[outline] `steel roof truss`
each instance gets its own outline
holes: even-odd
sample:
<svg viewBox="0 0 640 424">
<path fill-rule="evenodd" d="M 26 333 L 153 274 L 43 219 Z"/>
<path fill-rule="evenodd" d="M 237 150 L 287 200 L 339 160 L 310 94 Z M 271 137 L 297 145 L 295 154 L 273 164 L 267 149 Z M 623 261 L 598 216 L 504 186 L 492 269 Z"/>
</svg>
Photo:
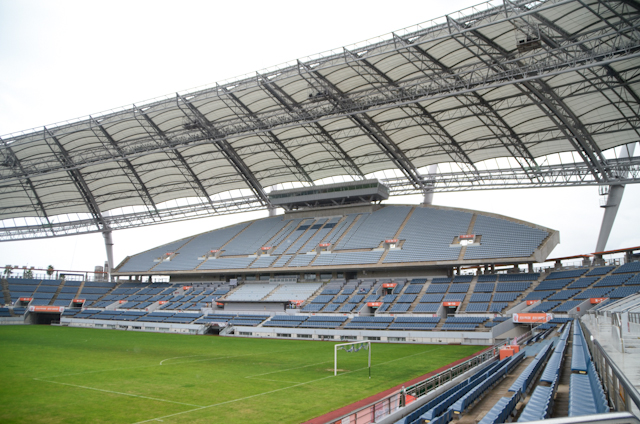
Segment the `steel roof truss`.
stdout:
<svg viewBox="0 0 640 424">
<path fill-rule="evenodd" d="M 342 167 L 347 173 L 357 178 L 365 179 L 364 175 L 354 161 L 340 145 L 326 130 L 319 122 L 309 119 L 311 122 L 307 125 L 302 125 L 305 130 L 311 135 L 313 140 L 320 142 L 325 149 Z M 276 84 L 270 82 L 264 78 L 260 86 L 273 98 L 290 112 L 299 114 L 308 118 L 312 118 L 306 112 L 305 108 L 301 104 L 297 102 Z M 301 73 L 301 75 L 304 79 L 308 81 Z"/>
<path fill-rule="evenodd" d="M 418 188 L 422 191 L 427 190 L 420 174 L 411 162 L 406 156 L 397 146 L 378 126 L 365 112 L 357 115 L 349 115 L 349 118 L 361 128 L 363 133 L 367 135 L 383 152 L 385 152 L 399 170 Z M 350 98 L 318 72 L 309 69 L 303 64 L 308 74 L 319 86 L 328 88 L 327 93 L 328 98 L 333 102 L 334 106 L 339 107 L 344 103 L 349 103 Z"/>
<path fill-rule="evenodd" d="M 264 133 L 257 133 L 258 137 L 265 142 L 280 159 L 287 168 L 291 170 L 293 175 L 297 177 L 300 182 L 306 182 L 314 186 L 314 182 L 304 168 L 286 147 L 278 137 L 271 131 L 269 130 Z M 220 96 L 221 101 L 238 117 L 244 121 L 248 120 L 235 109 L 238 107 L 256 123 L 260 126 L 264 126 L 264 124 L 256 114 L 252 111 L 234 94 L 223 88 L 222 89 L 226 96 Z M 232 100 L 232 105 L 228 105 L 227 98 Z"/>
<path fill-rule="evenodd" d="M 137 120 L 140 124 L 147 132 L 151 138 L 169 148 L 167 152 L 169 158 L 180 171 L 193 190 L 194 194 L 198 194 L 201 199 L 206 199 L 207 203 L 215 210 L 212 200 L 202 183 L 186 160 L 169 138 L 144 111 L 134 105 L 134 109 Z"/>
<path fill-rule="evenodd" d="M 269 200 L 262 186 L 248 166 L 244 162 L 233 148 L 228 141 L 197 108 L 181 95 L 176 94 L 176 101 L 179 108 L 191 122 L 189 123 L 195 126 L 205 137 L 223 153 L 229 162 L 236 170 L 256 196 L 266 205 L 270 204 Z M 182 108 L 181 103 L 187 106 Z"/>
<path fill-rule="evenodd" d="M 584 153 L 584 157 L 587 157 L 591 162 L 590 167 L 601 174 L 595 178 L 608 179 L 608 172 L 601 166 L 604 158 L 599 148 L 591 136 L 585 131 L 582 123 L 546 83 L 540 79 L 530 80 L 528 86 L 536 85 L 541 89 L 535 91 L 538 96 L 542 95 L 541 99 L 563 122 L 571 131 Z M 475 30 L 467 32 L 463 32 L 464 36 L 485 54 L 492 58 L 496 66 L 500 66 L 501 60 L 495 57 L 496 53 L 504 59 L 510 59 L 512 55 L 504 50 Z M 463 26 L 452 19 L 452 20 L 457 25 Z M 479 41 L 483 44 L 481 47 Z M 554 53 L 559 50 L 555 49 Z"/>
<path fill-rule="evenodd" d="M 85 203 L 89 212 L 93 217 L 94 224 L 101 231 L 109 228 L 103 217 L 99 207 L 80 170 L 74 168 L 74 164 L 72 158 L 54 134 L 44 126 L 43 133 L 43 138 L 47 145 L 51 150 L 53 154 L 67 170 L 67 173 L 74 184 Z M 57 152 L 54 149 L 48 138 L 54 141 Z"/>
<path fill-rule="evenodd" d="M 423 128 L 426 127 L 434 131 L 433 137 L 438 144 L 447 154 L 451 159 L 459 165 L 463 172 L 477 172 L 477 168 L 457 142 L 435 118 L 419 103 L 414 103 L 403 108 L 403 110 L 410 109 L 418 113 L 414 114 L 407 113 L 416 124 Z M 365 59 L 358 58 L 355 54 L 345 49 L 345 53 L 355 59 L 349 62 L 358 63 L 358 67 L 351 67 L 357 72 L 362 75 L 358 68 L 363 68 L 367 70 L 366 75 L 374 76 L 368 71 L 373 71 L 378 78 L 378 82 L 382 79 L 386 83 L 400 89 L 397 83 L 375 66 Z"/>
<path fill-rule="evenodd" d="M 101 141 L 104 146 L 106 151 L 111 151 L 110 147 L 117 152 L 119 159 L 115 154 L 112 158 L 120 164 L 121 159 L 124 163 L 124 167 L 122 164 L 120 167 L 136 190 L 144 205 L 148 208 L 151 213 L 158 213 L 157 207 L 145 184 L 140 177 L 130 160 L 126 158 L 116 142 L 102 125 L 92 118 L 91 119 L 92 130 L 96 137 Z"/>
</svg>

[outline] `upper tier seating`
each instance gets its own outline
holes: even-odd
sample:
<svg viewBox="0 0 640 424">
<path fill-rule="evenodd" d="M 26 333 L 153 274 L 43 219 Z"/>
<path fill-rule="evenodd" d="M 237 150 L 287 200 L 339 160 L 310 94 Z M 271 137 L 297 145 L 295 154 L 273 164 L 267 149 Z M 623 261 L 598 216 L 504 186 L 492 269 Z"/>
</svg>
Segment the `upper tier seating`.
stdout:
<svg viewBox="0 0 640 424">
<path fill-rule="evenodd" d="M 604 275 L 608 273 L 616 267 L 614 266 L 606 266 L 602 267 L 594 268 L 585 275 L 589 276 L 599 276 Z"/>
<path fill-rule="evenodd" d="M 581 276 L 587 272 L 586 268 L 579 269 L 564 271 L 559 271 L 551 272 L 544 280 L 565 279 L 573 279 Z M 591 273 L 587 275 L 597 275 Z"/>
<path fill-rule="evenodd" d="M 613 274 L 636 272 L 640 272 L 640 261 L 635 261 L 637 262 L 630 262 L 623 265 L 619 267 L 614 271 L 613 270 Z"/>
<path fill-rule="evenodd" d="M 154 262 L 155 259 L 166 256 L 166 253 L 170 253 L 174 252 L 186 243 L 193 239 L 193 237 L 189 237 L 184 239 L 179 240 L 160 246 L 139 254 L 133 256 L 118 270 L 119 272 L 140 271 L 147 271 L 157 265 L 157 262 Z"/>
<path fill-rule="evenodd" d="M 516 257 L 528 257 L 532 255 L 535 250 L 549 234 L 545 231 L 503 219 L 491 217 L 483 215 L 476 215 L 476 220 L 473 229 L 474 234 L 482 235 L 482 241 L 480 246 L 468 246 L 463 259 L 499 258 Z M 519 240 L 518 243 L 508 243 L 515 239 Z"/>
<path fill-rule="evenodd" d="M 629 279 L 635 275 L 632 274 L 618 274 L 614 275 L 609 275 L 604 277 L 592 287 L 606 287 L 619 286 L 625 283 Z"/>
<path fill-rule="evenodd" d="M 341 217 L 334 217 L 329 220 L 319 229 L 312 234 L 304 246 L 302 251 L 310 251 L 316 248 L 318 244 L 322 242 L 322 241 L 329 233 L 333 231 L 336 225 L 340 221 Z"/>
<path fill-rule="evenodd" d="M 540 273 L 521 273 L 519 274 L 499 274 L 499 282 L 514 281 L 535 281 L 539 279 Z"/>
<path fill-rule="evenodd" d="M 455 236 L 466 233 L 472 217 L 471 213 L 452 210 L 444 210 L 432 208 L 422 208 L 416 207 L 400 234 L 398 239 L 405 240 L 401 250 L 391 250 L 385 258 L 384 263 L 414 262 L 444 260 L 454 260 L 459 257 L 461 245 L 450 247 Z"/>
<path fill-rule="evenodd" d="M 202 264 L 199 268 L 201 270 L 232 269 L 243 269 L 248 267 L 255 259 L 255 257 L 239 257 L 231 258 L 222 257 L 218 258 L 210 258 Z"/>
<path fill-rule="evenodd" d="M 357 264 L 374 264 L 379 261 L 384 251 L 365 251 L 361 252 L 333 253 L 319 254 L 313 263 L 313 266 L 344 265 Z"/>
<path fill-rule="evenodd" d="M 498 278 L 498 275 L 496 274 L 486 274 L 482 275 L 479 275 L 477 281 L 479 282 L 477 283 L 486 282 L 496 282 Z"/>
<path fill-rule="evenodd" d="M 284 217 L 274 217 L 254 221 L 232 240 L 225 245 L 223 256 L 240 255 L 249 255 L 254 254 L 271 239 L 283 228 L 289 223 L 282 218 Z"/>
<path fill-rule="evenodd" d="M 248 226 L 248 222 L 212 231 L 195 236 L 178 250 L 178 254 L 170 261 L 165 261 L 157 265 L 153 271 L 180 270 L 193 270 L 203 261 L 199 259 L 212 250 L 219 249 L 231 239 Z"/>
<path fill-rule="evenodd" d="M 385 240 L 393 237 L 400 227 L 407 215 L 411 210 L 411 206 L 387 206 L 376 211 L 370 214 L 363 214 L 355 224 L 336 246 L 336 249 L 350 249 L 373 248 L 379 247 L 381 243 Z"/>
</svg>

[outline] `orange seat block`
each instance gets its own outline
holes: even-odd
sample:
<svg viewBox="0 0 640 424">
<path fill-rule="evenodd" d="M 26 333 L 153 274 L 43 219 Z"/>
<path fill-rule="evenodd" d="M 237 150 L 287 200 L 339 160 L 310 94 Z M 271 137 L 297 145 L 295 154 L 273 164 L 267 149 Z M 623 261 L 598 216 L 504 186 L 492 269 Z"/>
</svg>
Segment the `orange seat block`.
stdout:
<svg viewBox="0 0 640 424">
<path fill-rule="evenodd" d="M 501 348 L 500 351 L 500 360 L 502 360 L 505 358 L 510 357 L 514 355 L 514 350 L 510 348 Z"/>
</svg>

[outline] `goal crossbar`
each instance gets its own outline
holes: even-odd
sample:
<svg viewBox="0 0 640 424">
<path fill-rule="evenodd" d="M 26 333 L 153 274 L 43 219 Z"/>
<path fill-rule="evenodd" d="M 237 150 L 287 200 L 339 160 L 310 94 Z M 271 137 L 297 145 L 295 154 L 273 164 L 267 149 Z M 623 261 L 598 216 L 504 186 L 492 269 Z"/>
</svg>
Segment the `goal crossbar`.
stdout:
<svg viewBox="0 0 640 424">
<path fill-rule="evenodd" d="M 338 375 L 337 374 L 337 363 L 338 359 L 337 356 L 338 350 L 344 350 L 349 352 L 352 351 L 344 347 L 351 346 L 362 345 L 368 352 L 368 359 L 369 379 L 371 372 L 371 342 L 367 340 L 368 341 L 361 341 L 353 342 L 338 344 L 334 345 L 334 376 Z"/>
</svg>

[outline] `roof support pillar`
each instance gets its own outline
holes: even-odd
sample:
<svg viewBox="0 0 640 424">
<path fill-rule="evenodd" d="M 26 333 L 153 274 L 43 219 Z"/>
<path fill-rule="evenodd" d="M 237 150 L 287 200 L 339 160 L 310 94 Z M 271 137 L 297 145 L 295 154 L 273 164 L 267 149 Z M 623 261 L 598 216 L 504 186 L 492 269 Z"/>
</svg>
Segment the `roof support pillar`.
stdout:
<svg viewBox="0 0 640 424">
<path fill-rule="evenodd" d="M 111 282 L 111 272 L 114 266 L 113 251 L 113 247 L 112 230 L 109 228 L 102 232 L 104 238 L 107 257 L 108 269 L 104 271 L 107 273 L 107 280 Z"/>
<path fill-rule="evenodd" d="M 625 187 L 624 183 L 619 185 L 612 185 L 608 186 L 609 189 L 606 204 L 602 206 L 605 209 L 596 246 L 596 252 L 600 252 L 605 251 L 607 242 L 611 232 L 624 192 Z M 633 156 L 635 147 L 635 143 L 631 143 L 630 145 L 621 146 L 620 151 L 619 158 L 628 158 Z M 626 173 L 621 177 L 625 178 L 627 177 Z"/>
<path fill-rule="evenodd" d="M 434 191 L 433 186 L 434 188 L 434 182 L 426 182 L 425 187 L 423 201 L 423 205 L 432 205 L 433 201 Z M 427 171 L 429 176 L 437 173 L 437 168 L 438 168 L 437 164 L 433 164 L 428 166 Z"/>
</svg>

